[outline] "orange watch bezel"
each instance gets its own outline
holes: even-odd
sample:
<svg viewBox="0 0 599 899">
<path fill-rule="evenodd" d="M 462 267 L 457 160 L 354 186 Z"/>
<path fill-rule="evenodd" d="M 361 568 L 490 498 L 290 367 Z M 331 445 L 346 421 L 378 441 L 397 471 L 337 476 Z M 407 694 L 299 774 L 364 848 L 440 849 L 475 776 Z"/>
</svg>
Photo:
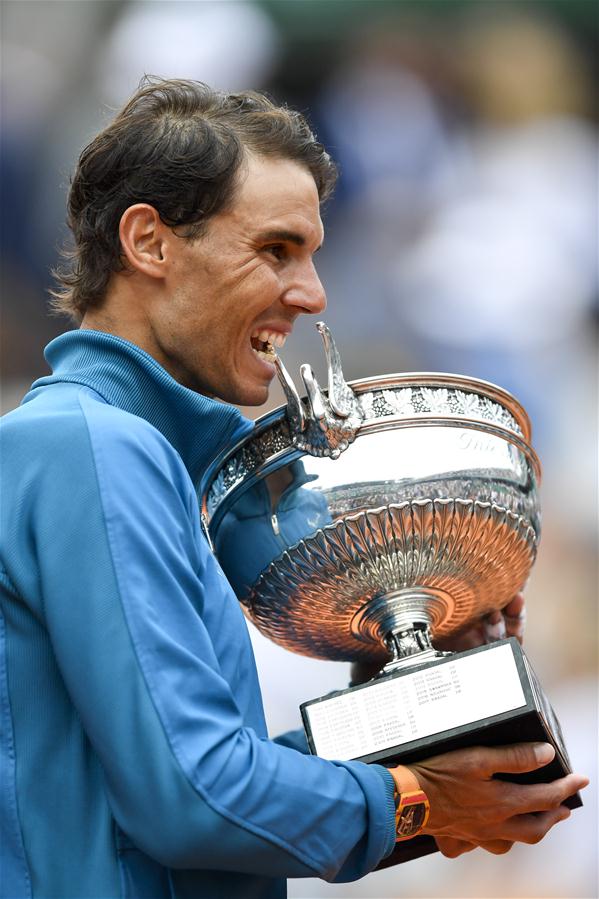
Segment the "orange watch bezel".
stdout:
<svg viewBox="0 0 599 899">
<path fill-rule="evenodd" d="M 428 821 L 430 810 L 430 805 L 425 792 L 420 790 L 400 793 L 395 792 L 399 800 L 396 806 L 395 821 L 396 842 L 412 838 L 422 832 Z M 408 826 L 407 832 L 403 831 Z"/>
</svg>

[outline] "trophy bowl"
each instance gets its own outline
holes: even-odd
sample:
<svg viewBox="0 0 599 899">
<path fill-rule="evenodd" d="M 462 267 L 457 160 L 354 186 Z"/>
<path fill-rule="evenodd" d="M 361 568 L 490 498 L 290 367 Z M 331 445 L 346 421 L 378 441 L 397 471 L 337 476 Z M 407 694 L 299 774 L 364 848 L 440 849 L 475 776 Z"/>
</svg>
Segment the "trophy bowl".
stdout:
<svg viewBox="0 0 599 899">
<path fill-rule="evenodd" d="M 431 652 L 433 640 L 450 636 L 481 616 L 504 607 L 525 584 L 534 560 L 540 532 L 538 489 L 541 468 L 530 443 L 530 423 L 524 410 L 509 393 L 490 383 L 456 375 L 433 373 L 393 374 L 344 383 L 338 354 L 326 326 L 319 324 L 328 357 L 329 391 L 321 391 L 308 365 L 301 367 L 309 398 L 300 400 L 280 360 L 276 360 L 289 403 L 258 420 L 253 433 L 212 465 L 203 499 L 204 516 L 218 557 L 247 614 L 261 632 L 280 645 L 305 655 L 330 659 L 388 663 L 386 671 L 414 653 Z"/>
</svg>

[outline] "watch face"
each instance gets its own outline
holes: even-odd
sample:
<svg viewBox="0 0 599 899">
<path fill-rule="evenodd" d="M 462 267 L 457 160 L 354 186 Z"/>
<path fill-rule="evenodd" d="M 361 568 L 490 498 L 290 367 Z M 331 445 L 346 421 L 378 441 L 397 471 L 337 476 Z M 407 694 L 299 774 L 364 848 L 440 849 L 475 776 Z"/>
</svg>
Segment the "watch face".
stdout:
<svg viewBox="0 0 599 899">
<path fill-rule="evenodd" d="M 430 806 L 425 793 L 420 791 L 398 794 L 398 807 L 396 813 L 396 840 L 408 839 L 418 834 L 427 823 Z"/>
<path fill-rule="evenodd" d="M 424 802 L 417 802 L 404 808 L 398 818 L 396 831 L 398 837 L 412 836 L 422 828 L 425 821 L 427 810 L 426 806 Z"/>
</svg>

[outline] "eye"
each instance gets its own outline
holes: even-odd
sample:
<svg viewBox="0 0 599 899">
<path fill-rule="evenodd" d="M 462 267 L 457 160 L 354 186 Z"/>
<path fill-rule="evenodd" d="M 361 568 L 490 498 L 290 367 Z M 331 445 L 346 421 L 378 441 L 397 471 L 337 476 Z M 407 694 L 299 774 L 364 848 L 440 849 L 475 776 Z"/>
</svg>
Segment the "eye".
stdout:
<svg viewBox="0 0 599 899">
<path fill-rule="evenodd" d="M 268 245 L 264 248 L 265 252 L 271 255 L 277 260 L 281 260 L 285 257 L 286 251 L 285 244 L 280 243 Z"/>
</svg>

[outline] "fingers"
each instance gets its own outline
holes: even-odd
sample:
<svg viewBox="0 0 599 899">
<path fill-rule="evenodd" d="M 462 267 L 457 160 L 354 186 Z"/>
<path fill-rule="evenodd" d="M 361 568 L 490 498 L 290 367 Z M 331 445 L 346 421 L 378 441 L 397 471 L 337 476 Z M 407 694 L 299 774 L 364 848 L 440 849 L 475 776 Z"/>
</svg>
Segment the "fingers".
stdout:
<svg viewBox="0 0 599 899">
<path fill-rule="evenodd" d="M 488 841 L 484 841 L 479 844 L 481 848 L 490 853 L 499 855 L 507 853 L 515 843 L 512 841 L 498 839 L 496 840 Z"/>
<path fill-rule="evenodd" d="M 521 643 L 523 639 L 526 617 L 525 601 L 523 595 L 519 593 L 500 611 L 494 611 L 485 616 L 484 623 L 486 642 L 491 642 L 508 637 L 515 636 Z"/>
<path fill-rule="evenodd" d="M 495 854 L 505 854 L 516 841 L 528 844 L 535 844 L 541 841 L 552 827 L 568 818 L 572 812 L 564 806 L 559 806 L 550 810 L 541 813 L 515 815 L 508 819 L 493 826 L 494 835 L 490 829 L 487 835 L 478 840 L 474 837 L 470 838 L 472 842 L 489 852 Z"/>
<path fill-rule="evenodd" d="M 498 855 L 507 853 L 514 846 L 514 841 L 503 840 L 499 839 L 483 841 L 476 843 L 460 839 L 449 837 L 436 837 L 436 842 L 441 853 L 448 858 L 455 858 L 476 848 L 481 848 L 490 853 Z"/>
<path fill-rule="evenodd" d="M 576 774 L 570 774 L 547 784 L 521 785 L 511 785 L 511 790 L 514 814 L 524 814 L 544 812 L 558 808 L 571 796 L 579 790 L 583 789 L 588 783 L 588 779 Z"/>
<path fill-rule="evenodd" d="M 434 647 L 440 650 L 456 652 L 463 651 L 508 637 L 515 636 L 521 643 L 523 638 L 526 617 L 525 602 L 523 595 L 519 593 L 501 610 L 492 611 L 476 621 L 469 623 L 466 627 L 446 638 L 434 640 Z"/>
<path fill-rule="evenodd" d="M 522 593 L 518 593 L 502 610 L 503 615 L 508 618 L 513 617 L 519 618 L 525 611 L 525 600 Z"/>
<path fill-rule="evenodd" d="M 485 638 L 484 642 L 489 643 L 502 639 L 506 636 L 506 626 L 503 615 L 501 611 L 494 611 L 485 616 L 484 622 Z"/>
<path fill-rule="evenodd" d="M 526 611 L 524 598 L 522 594 L 518 594 L 502 609 L 505 628 L 505 633 L 506 637 L 515 636 L 521 643 L 523 639 L 526 620 Z"/>
<path fill-rule="evenodd" d="M 468 841 L 457 838 L 437 836 L 435 840 L 440 851 L 446 858 L 455 858 L 464 853 L 469 852 L 476 848 L 476 844 Z"/>
<path fill-rule="evenodd" d="M 572 812 L 563 805 L 548 811 L 535 814 L 526 814 L 516 815 L 498 824 L 489 826 L 487 836 L 468 835 L 468 837 L 435 836 L 436 842 L 442 854 L 449 858 L 454 858 L 475 848 L 479 847 L 490 853 L 499 855 L 507 853 L 516 841 L 528 844 L 535 844 L 541 841 L 552 827 L 568 818 Z"/>
<path fill-rule="evenodd" d="M 531 772 L 545 766 L 555 757 L 555 750 L 552 744 L 527 742 L 498 747 L 474 747 L 436 756 L 416 765 L 426 770 L 435 769 L 448 771 L 456 778 L 466 777 L 481 780 L 491 777 L 495 774 L 511 774 Z"/>
<path fill-rule="evenodd" d="M 557 808 L 536 814 L 522 815 L 515 816 L 506 823 L 506 833 L 511 840 L 530 844 L 535 844 L 541 841 L 550 829 L 556 824 L 567 819 L 571 813 L 564 805 Z"/>
<path fill-rule="evenodd" d="M 544 766 L 553 760 L 555 753 L 554 747 L 548 743 L 521 743 L 509 746 L 484 748 L 480 747 L 473 751 L 478 753 L 477 760 L 482 770 L 486 771 L 489 775 L 497 774 L 524 773 L 536 770 Z"/>
<path fill-rule="evenodd" d="M 438 755 L 410 766 L 424 785 L 423 789 L 441 790 L 442 795 L 450 789 L 455 792 L 462 785 L 468 798 L 467 805 L 472 805 L 473 789 L 475 786 L 477 796 L 481 789 L 489 793 L 485 798 L 479 797 L 483 803 L 493 796 L 493 802 L 500 797 L 506 786 L 503 781 L 495 779 L 492 788 L 489 782 L 493 779 L 493 775 L 500 773 L 507 775 L 534 771 L 548 764 L 555 756 L 554 747 L 547 743 L 523 743 L 500 747 L 473 747 Z M 487 791 L 490 786 L 493 792 Z"/>
</svg>

